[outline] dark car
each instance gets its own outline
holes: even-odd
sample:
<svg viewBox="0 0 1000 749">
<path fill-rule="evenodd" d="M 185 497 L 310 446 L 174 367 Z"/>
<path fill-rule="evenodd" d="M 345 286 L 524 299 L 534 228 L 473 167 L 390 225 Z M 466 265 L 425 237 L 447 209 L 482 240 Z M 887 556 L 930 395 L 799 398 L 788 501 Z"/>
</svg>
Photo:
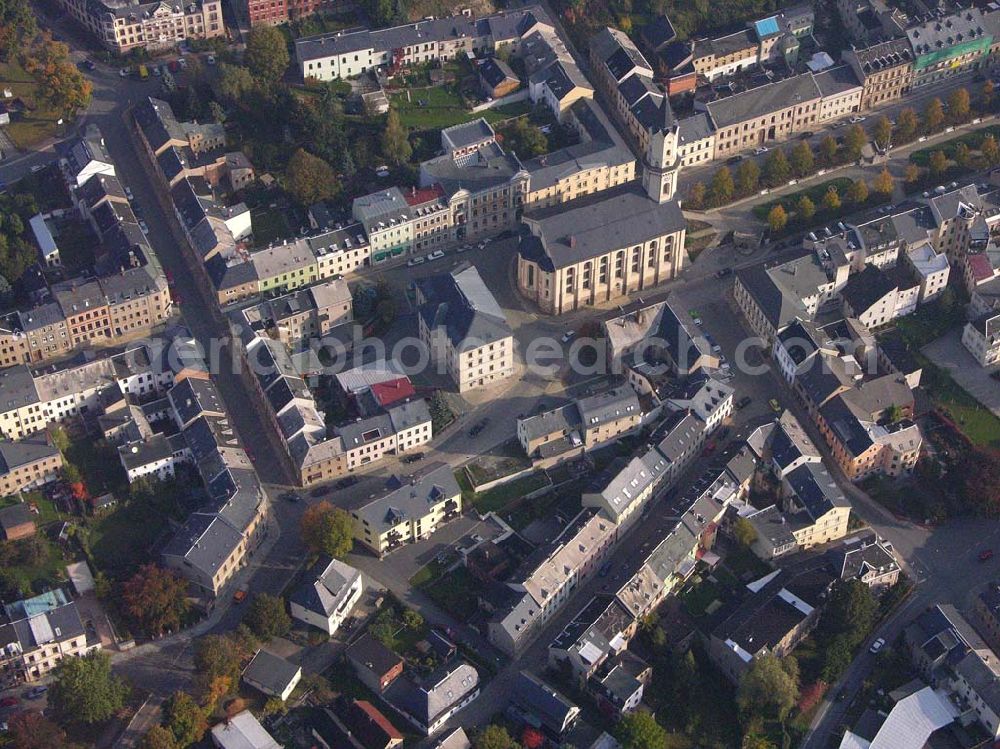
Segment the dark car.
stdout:
<svg viewBox="0 0 1000 749">
<path fill-rule="evenodd" d="M 726 267 L 721 269 L 715 274 L 717 278 L 721 279 L 727 277 L 732 274 L 733 270 L 731 267 Z"/>
<path fill-rule="evenodd" d="M 726 160 L 727 165 L 732 165 L 740 163 L 744 157 L 741 155 L 735 155 Z"/>
<path fill-rule="evenodd" d="M 16 706 L 20 703 L 20 699 L 14 696 L 8 696 L 0 699 L 0 708 L 4 708 Z"/>
<path fill-rule="evenodd" d="M 411 464 L 419 461 L 424 458 L 424 453 L 416 453 L 403 457 L 400 461 L 406 464 Z"/>
<path fill-rule="evenodd" d="M 802 140 L 807 140 L 812 137 L 814 136 L 814 132 L 811 131 L 807 131 L 802 133 L 799 137 Z"/>
<path fill-rule="evenodd" d="M 472 427 L 469 432 L 469 437 L 474 437 L 481 433 L 485 429 L 489 422 L 489 418 L 484 418 Z"/>
<path fill-rule="evenodd" d="M 992 549 L 986 549 L 979 553 L 978 558 L 980 562 L 988 561 L 993 558 L 994 553 Z M 0 701 L 0 705 L 2 705 L 2 701 Z"/>
<path fill-rule="evenodd" d="M 281 495 L 283 500 L 293 503 L 298 503 L 301 499 L 300 495 L 294 492 L 287 492 Z"/>
<path fill-rule="evenodd" d="M 322 486 L 314 489 L 310 492 L 310 496 L 315 497 L 321 497 L 326 495 L 331 491 L 331 487 L 327 486 Z"/>
<path fill-rule="evenodd" d="M 338 481 L 334 486 L 338 489 L 342 489 L 347 488 L 356 484 L 359 482 L 359 478 L 352 476 L 348 476 Z"/>
<path fill-rule="evenodd" d="M 736 408 L 741 410 L 742 409 L 749 405 L 752 401 L 751 397 L 745 396 L 738 400 L 736 404 Z"/>
<path fill-rule="evenodd" d="M 83 68 L 88 71 L 92 71 L 96 69 L 96 64 L 92 61 L 86 58 L 81 64 Z"/>
</svg>

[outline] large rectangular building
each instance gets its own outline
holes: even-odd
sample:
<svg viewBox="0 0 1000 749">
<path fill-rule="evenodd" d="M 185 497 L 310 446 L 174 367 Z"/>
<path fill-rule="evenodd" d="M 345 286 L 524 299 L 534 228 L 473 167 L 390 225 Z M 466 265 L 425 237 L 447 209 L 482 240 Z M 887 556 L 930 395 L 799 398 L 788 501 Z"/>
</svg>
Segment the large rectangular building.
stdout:
<svg viewBox="0 0 1000 749">
<path fill-rule="evenodd" d="M 658 204 L 636 185 L 623 186 L 563 205 L 525 214 L 523 220 L 527 230 L 522 233 L 518 257 L 517 278 L 519 291 L 547 314 L 561 314 L 584 307 L 613 303 L 631 293 L 648 289 L 675 278 L 683 265 L 686 222 L 676 201 Z"/>
<path fill-rule="evenodd" d="M 225 34 L 221 0 L 192 0 L 179 4 L 159 2 L 129 2 L 125 0 L 60 0 L 60 5 L 107 49 L 118 54 L 125 54 L 135 49 L 160 50 L 173 47 L 185 40 L 217 38 Z"/>
</svg>

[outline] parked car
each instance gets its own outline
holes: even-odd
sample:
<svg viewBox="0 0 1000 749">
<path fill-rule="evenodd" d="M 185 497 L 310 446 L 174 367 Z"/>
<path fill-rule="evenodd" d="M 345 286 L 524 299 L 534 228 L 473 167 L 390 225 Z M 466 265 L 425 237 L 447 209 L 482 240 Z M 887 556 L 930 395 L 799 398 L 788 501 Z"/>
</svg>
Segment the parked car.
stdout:
<svg viewBox="0 0 1000 749">
<path fill-rule="evenodd" d="M 756 155 L 762 155 L 768 152 L 769 148 L 765 146 L 761 146 L 754 149 L 753 154 Z"/>
<path fill-rule="evenodd" d="M 726 277 L 732 274 L 733 270 L 731 267 L 726 267 L 721 269 L 715 274 L 717 278 L 721 279 Z"/>
<path fill-rule="evenodd" d="M 243 603 L 247 597 L 247 590 L 240 588 L 235 591 L 233 595 L 233 602 L 237 604 Z"/>
<path fill-rule="evenodd" d="M 799 137 L 802 140 L 807 140 L 814 136 L 814 132 L 810 131 L 807 131 L 802 133 Z"/>
<path fill-rule="evenodd" d="M 472 437 L 476 436 L 482 432 L 485 429 L 489 422 L 489 418 L 483 418 L 472 427 L 469 432 L 469 436 Z"/>
<path fill-rule="evenodd" d="M 769 399 L 768 403 L 770 407 L 775 413 L 779 413 L 782 409 L 780 403 L 776 399 L 772 398 L 773 399 Z"/>
<path fill-rule="evenodd" d="M 214 55 L 213 54 L 209 54 L 206 59 L 207 64 L 210 65 L 215 65 L 216 63 L 216 59 Z"/>
<path fill-rule="evenodd" d="M 992 549 L 986 549 L 982 551 L 978 556 L 979 562 L 984 562 L 989 560 L 993 558 L 994 552 Z"/>
<path fill-rule="evenodd" d="M 88 71 L 92 71 L 96 69 L 96 65 L 91 59 L 86 59 L 82 62 L 82 66 Z"/>
<path fill-rule="evenodd" d="M 143 233 L 148 235 L 149 232 L 148 227 L 144 220 L 139 219 L 138 224 L 140 228 L 140 229 Z"/>
<path fill-rule="evenodd" d="M 560 340 L 564 344 L 568 343 L 575 337 L 576 333 L 572 330 L 567 330 L 562 336 Z"/>
<path fill-rule="evenodd" d="M 455 251 L 459 254 L 467 252 L 472 250 L 474 248 L 470 245 L 462 245 Z"/>
<path fill-rule="evenodd" d="M 44 685 L 36 685 L 27 691 L 24 696 L 28 699 L 38 699 L 48 691 L 48 686 Z"/>
<path fill-rule="evenodd" d="M 750 396 L 744 396 L 736 402 L 736 409 L 741 410 L 750 404 L 752 400 Z"/>
<path fill-rule="evenodd" d="M 407 266 L 410 267 L 416 266 L 422 264 L 426 261 L 426 258 L 422 256 L 416 256 L 411 258 L 407 262 Z"/>
<path fill-rule="evenodd" d="M 734 165 L 739 163 L 745 158 L 741 155 L 735 155 L 726 160 L 728 165 Z"/>
<path fill-rule="evenodd" d="M 331 491 L 331 487 L 327 486 L 322 486 L 314 489 L 310 492 L 310 496 L 315 497 L 321 497 L 326 495 Z"/>
<path fill-rule="evenodd" d="M 47 165 L 41 164 L 31 166 L 30 171 L 33 174 L 43 171 L 47 166 Z"/>
<path fill-rule="evenodd" d="M 8 696 L 0 699 L 0 708 L 12 707 L 17 705 L 20 703 L 20 699 L 14 696 Z"/>
<path fill-rule="evenodd" d="M 424 458 L 424 453 L 420 452 L 405 456 L 400 460 L 405 464 L 410 464 L 418 462 Z"/>
<path fill-rule="evenodd" d="M 877 654 L 882 648 L 885 644 L 884 638 L 879 637 L 874 641 L 868 651 L 873 654 Z"/>
<path fill-rule="evenodd" d="M 284 500 L 292 503 L 296 503 L 300 501 L 302 497 L 295 492 L 288 491 L 282 494 L 281 497 Z"/>
<path fill-rule="evenodd" d="M 437 250 L 430 253 L 426 256 L 427 261 L 434 261 L 443 258 L 445 255 L 444 251 L 440 250 Z"/>
<path fill-rule="evenodd" d="M 119 76 L 122 78 L 127 78 L 130 74 L 130 69 L 126 67 L 127 68 L 121 68 L 119 71 Z"/>
<path fill-rule="evenodd" d="M 344 489 L 352 486 L 358 483 L 359 479 L 354 476 L 348 476 L 340 480 L 335 484 L 335 488 L 340 489 Z"/>
<path fill-rule="evenodd" d="M 853 115 L 848 121 L 852 124 L 856 124 L 866 121 L 867 117 L 863 115 Z"/>
</svg>

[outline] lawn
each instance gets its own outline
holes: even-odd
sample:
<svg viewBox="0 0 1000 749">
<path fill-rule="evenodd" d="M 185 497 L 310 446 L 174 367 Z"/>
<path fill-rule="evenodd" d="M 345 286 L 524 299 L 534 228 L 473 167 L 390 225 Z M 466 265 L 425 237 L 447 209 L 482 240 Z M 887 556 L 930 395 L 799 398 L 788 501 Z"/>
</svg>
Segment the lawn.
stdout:
<svg viewBox="0 0 1000 749">
<path fill-rule="evenodd" d="M 977 151 L 988 134 L 996 138 L 1000 137 L 1000 126 L 994 126 L 968 133 L 930 147 L 917 150 L 910 155 L 909 160 L 913 163 L 924 167 L 928 166 L 931 154 L 935 151 L 942 151 L 949 160 L 954 159 L 958 145 L 964 143 L 971 151 Z"/>
<path fill-rule="evenodd" d="M 392 95 L 391 102 L 399 114 L 401 123 L 406 128 L 417 130 L 441 129 L 457 124 L 472 121 L 481 117 L 492 123 L 525 114 L 531 110 L 531 101 L 522 102 L 474 113 L 464 106 L 460 95 L 453 85 L 445 85 L 439 87 L 410 90 L 409 101 L 405 92 Z"/>
<path fill-rule="evenodd" d="M 442 576 L 422 584 L 421 589 L 442 608 L 452 614 L 457 620 L 462 621 L 469 619 L 475 614 L 478 608 L 477 596 L 476 592 L 482 584 L 474 578 L 464 566 L 460 566 Z"/>
<path fill-rule="evenodd" d="M 49 499 L 40 491 L 22 492 L 23 498 L 27 504 L 35 506 L 38 510 L 38 515 L 35 516 L 35 521 L 38 526 L 44 526 L 50 523 L 60 520 L 66 520 L 68 516 L 60 512 L 53 501 Z M 19 499 L 13 496 L 0 500 L 0 507 L 5 507 L 18 503 Z"/>
<path fill-rule="evenodd" d="M 789 214 L 793 213 L 797 204 L 803 196 L 808 196 L 819 209 L 823 198 L 831 186 L 835 188 L 842 199 L 852 182 L 849 178 L 841 177 L 822 182 L 806 189 L 785 195 L 775 200 L 754 207 L 753 212 L 756 217 L 762 220 L 766 220 L 772 208 L 777 204 L 783 205 Z"/>
<path fill-rule="evenodd" d="M 952 328 L 964 323 L 965 319 L 960 305 L 956 304 L 949 310 L 943 310 L 938 300 L 919 307 L 915 313 L 899 318 L 895 324 L 897 330 L 912 348 L 918 349 L 942 336 Z"/>
<path fill-rule="evenodd" d="M 725 553 L 724 565 L 735 578 L 741 581 L 751 581 L 769 574 L 772 570 L 771 566 L 759 558 L 748 549 L 736 548 Z"/>
<path fill-rule="evenodd" d="M 260 248 L 266 247 L 283 238 L 290 236 L 293 232 L 284 211 L 274 208 L 266 208 L 252 214 L 251 218 L 255 247 Z"/>
<path fill-rule="evenodd" d="M 947 372 L 920 355 L 919 359 L 923 365 L 922 385 L 936 406 L 948 413 L 949 417 L 968 439 L 978 446 L 987 447 L 1000 447 L 1000 419 L 982 405 L 956 382 Z"/>
<path fill-rule="evenodd" d="M 12 116 L 10 125 L 6 126 L 7 133 L 19 149 L 27 149 L 55 135 L 59 127 L 56 123 L 60 117 L 59 113 L 44 107 L 36 107 L 37 85 L 33 77 L 15 62 L 11 61 L 6 63 L 0 63 L 0 86 L 10 89 L 16 97 L 20 98 L 25 103 L 25 111 Z"/>
<path fill-rule="evenodd" d="M 545 472 L 535 472 L 483 492 L 473 495 L 471 499 L 472 504 L 479 512 L 484 513 L 503 510 L 508 505 L 530 493 L 549 485 L 550 481 Z"/>
<path fill-rule="evenodd" d="M 170 532 L 167 516 L 151 505 L 138 501 L 121 503 L 109 513 L 94 519 L 89 523 L 89 537 L 90 555 L 97 568 L 112 577 L 120 579 L 129 575 L 139 566 L 150 560 L 151 551 L 161 536 Z"/>
</svg>

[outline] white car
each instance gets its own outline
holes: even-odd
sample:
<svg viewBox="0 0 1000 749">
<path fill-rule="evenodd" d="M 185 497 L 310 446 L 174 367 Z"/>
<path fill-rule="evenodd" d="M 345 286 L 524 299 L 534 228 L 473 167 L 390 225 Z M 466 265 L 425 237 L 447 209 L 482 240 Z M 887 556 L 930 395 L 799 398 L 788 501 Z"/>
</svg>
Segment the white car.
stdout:
<svg viewBox="0 0 1000 749">
<path fill-rule="evenodd" d="M 441 250 L 437 250 L 425 256 L 427 261 L 434 261 L 438 259 L 443 258 L 446 254 Z"/>
<path fill-rule="evenodd" d="M 122 78 L 126 78 L 130 75 L 130 71 L 129 68 L 123 68 L 119 70 L 119 76 Z"/>
<path fill-rule="evenodd" d="M 410 258 L 407 262 L 407 266 L 410 267 L 416 266 L 424 263 L 426 259 L 422 256 L 417 256 Z"/>
<path fill-rule="evenodd" d="M 474 248 L 470 245 L 463 245 L 458 248 L 457 247 L 456 253 L 461 254 L 472 250 Z"/>
<path fill-rule="evenodd" d="M 182 68 L 186 68 L 188 63 L 187 64 L 187 59 L 184 57 L 179 57 L 177 61 L 180 67 Z"/>
<path fill-rule="evenodd" d="M 955 128 L 953 126 L 949 126 L 945 129 L 945 133 L 953 133 Z"/>
<path fill-rule="evenodd" d="M 143 233 L 148 235 L 149 232 L 148 227 L 144 220 L 139 220 L 138 224 L 140 229 Z"/>
<path fill-rule="evenodd" d="M 855 115 L 848 119 L 851 124 L 857 124 L 862 122 L 866 120 L 866 116 L 860 115 Z"/>
<path fill-rule="evenodd" d="M 125 186 L 124 189 L 125 194 L 128 200 L 131 202 L 134 198 L 132 191 L 129 186 Z"/>
<path fill-rule="evenodd" d="M 210 65 L 215 65 L 216 63 L 216 59 L 214 55 L 213 54 L 209 54 L 206 59 L 207 64 Z"/>
<path fill-rule="evenodd" d="M 560 340 L 564 344 L 568 343 L 574 338 L 576 334 L 574 330 L 569 330 L 564 333 Z"/>
<path fill-rule="evenodd" d="M 47 165 L 39 164 L 40 165 L 35 165 L 30 168 L 30 172 L 33 174 L 37 173 L 45 169 Z"/>
<path fill-rule="evenodd" d="M 869 652 L 873 654 L 877 654 L 882 648 L 885 644 L 884 638 L 879 637 L 874 641 L 870 647 Z"/>
<path fill-rule="evenodd" d="M 753 152 L 754 155 L 761 155 L 768 152 L 769 148 L 765 146 L 760 146 L 762 147 L 755 148 Z"/>
</svg>

